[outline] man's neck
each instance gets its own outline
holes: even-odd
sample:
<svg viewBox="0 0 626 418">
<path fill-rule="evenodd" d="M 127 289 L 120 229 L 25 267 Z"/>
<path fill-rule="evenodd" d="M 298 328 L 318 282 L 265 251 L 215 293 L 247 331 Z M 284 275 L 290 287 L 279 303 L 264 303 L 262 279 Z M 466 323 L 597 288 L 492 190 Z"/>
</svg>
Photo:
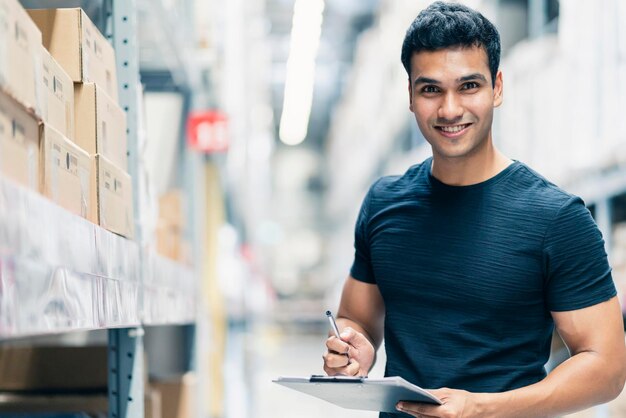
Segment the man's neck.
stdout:
<svg viewBox="0 0 626 418">
<path fill-rule="evenodd" d="M 464 186 L 481 183 L 495 176 L 511 164 L 511 160 L 500 152 L 495 147 L 491 146 L 486 150 L 471 156 L 460 158 L 443 158 L 434 154 L 431 170 L 432 175 L 441 182 L 449 185 L 458 186 Z"/>
</svg>

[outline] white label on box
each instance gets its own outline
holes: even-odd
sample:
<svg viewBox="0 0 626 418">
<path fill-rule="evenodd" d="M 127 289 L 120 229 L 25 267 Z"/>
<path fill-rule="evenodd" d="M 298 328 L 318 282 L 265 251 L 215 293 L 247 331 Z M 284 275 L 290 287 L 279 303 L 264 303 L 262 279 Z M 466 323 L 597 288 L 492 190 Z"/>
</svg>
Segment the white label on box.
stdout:
<svg viewBox="0 0 626 418">
<path fill-rule="evenodd" d="M 67 169 L 72 175 L 76 176 L 78 173 L 78 160 L 76 156 L 68 152 L 67 154 L 67 158 L 66 165 Z"/>
<path fill-rule="evenodd" d="M 48 170 L 50 176 L 49 180 L 50 194 L 53 200 L 58 198 L 59 186 L 59 171 L 62 169 L 61 164 L 61 147 L 57 144 L 53 144 L 52 146 L 50 158 L 48 162 L 50 164 L 50 168 Z"/>
<path fill-rule="evenodd" d="M 27 141 L 26 140 L 26 132 L 24 126 L 20 124 L 17 120 L 18 119 L 13 118 L 12 121 L 12 136 L 15 140 L 17 142 L 21 144 L 22 144 Z"/>
<path fill-rule="evenodd" d="M 14 23 L 14 37 L 17 45 L 21 48 L 28 52 L 28 39 L 27 32 L 20 26 L 20 22 L 16 20 Z"/>
<path fill-rule="evenodd" d="M 98 59 L 102 59 L 102 49 L 97 42 L 97 39 L 94 39 L 93 42 L 93 46 L 94 54 Z"/>
<path fill-rule="evenodd" d="M 53 86 L 52 90 L 57 98 L 61 101 L 65 100 L 64 99 L 64 91 L 63 84 L 58 80 L 56 76 L 53 76 Z"/>
</svg>

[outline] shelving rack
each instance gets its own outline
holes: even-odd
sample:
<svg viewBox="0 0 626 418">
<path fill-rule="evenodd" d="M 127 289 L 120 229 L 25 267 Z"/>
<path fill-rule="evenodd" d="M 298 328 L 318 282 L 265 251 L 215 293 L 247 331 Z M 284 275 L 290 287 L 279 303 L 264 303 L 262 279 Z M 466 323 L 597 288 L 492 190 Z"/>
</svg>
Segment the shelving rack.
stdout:
<svg viewBox="0 0 626 418">
<path fill-rule="evenodd" d="M 128 169 L 133 181 L 134 198 L 135 240 L 120 237 L 68 212 L 41 196 L 0 177 L 0 340 L 68 332 L 108 329 L 109 418 L 144 417 L 143 398 L 143 345 L 144 325 L 194 325 L 197 321 L 197 303 L 200 278 L 198 270 L 159 256 L 148 248 L 141 226 L 142 203 L 140 198 L 141 176 L 138 128 L 141 96 L 137 34 L 138 21 L 136 0 L 105 0 L 101 3 L 103 31 L 114 47 L 116 54 L 119 101 L 127 116 Z M 23 0 L 27 7 L 76 7 L 76 2 L 56 2 L 52 5 L 46 2 Z M 198 159 L 185 154 L 192 175 L 199 171 Z"/>
</svg>

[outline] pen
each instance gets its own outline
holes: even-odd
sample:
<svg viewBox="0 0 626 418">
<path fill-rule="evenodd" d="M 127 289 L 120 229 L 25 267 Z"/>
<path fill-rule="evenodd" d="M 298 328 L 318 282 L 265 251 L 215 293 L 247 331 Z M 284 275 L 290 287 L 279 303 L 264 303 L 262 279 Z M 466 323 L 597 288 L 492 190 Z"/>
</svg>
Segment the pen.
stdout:
<svg viewBox="0 0 626 418">
<path fill-rule="evenodd" d="M 326 310 L 326 315 L 329 321 L 331 327 L 336 337 L 341 340 L 340 333 L 332 313 L 330 310 Z M 351 363 L 349 353 L 347 352 L 343 354 L 348 357 L 348 362 Z"/>
<path fill-rule="evenodd" d="M 329 321 L 330 325 L 334 332 L 335 336 L 339 339 L 341 339 L 339 331 L 332 313 L 330 310 L 326 310 L 326 315 Z"/>
</svg>

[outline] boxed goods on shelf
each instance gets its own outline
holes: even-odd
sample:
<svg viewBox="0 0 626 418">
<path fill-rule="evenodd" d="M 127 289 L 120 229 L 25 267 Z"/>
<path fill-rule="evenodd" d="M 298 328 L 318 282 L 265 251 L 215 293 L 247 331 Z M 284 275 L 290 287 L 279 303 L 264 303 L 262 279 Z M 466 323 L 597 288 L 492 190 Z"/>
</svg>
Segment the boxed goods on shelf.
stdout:
<svg viewBox="0 0 626 418">
<path fill-rule="evenodd" d="M 0 173 L 13 180 L 34 190 L 39 190 L 39 128 L 37 118 L 16 101 L 7 95 L 0 91 Z"/>
<path fill-rule="evenodd" d="M 83 346 L 79 347 L 61 346 L 8 346 L 0 348 L 0 391 L 29 392 L 62 393 L 84 391 L 95 392 L 99 391 L 106 392 L 108 381 L 108 371 L 107 366 L 108 346 Z"/>
<path fill-rule="evenodd" d="M 42 34 L 22 7 L 17 0 L 0 0 L 0 88 L 14 97 L 28 108 L 34 109 L 40 116 L 42 96 L 40 80 L 41 76 L 41 55 L 40 51 L 42 40 Z"/>
<path fill-rule="evenodd" d="M 41 157 L 40 161 L 42 174 L 41 190 L 43 194 L 70 211 L 85 218 L 89 218 L 91 205 L 90 194 L 92 162 L 89 154 L 80 148 L 52 127 L 44 123 L 41 127 Z"/>
<path fill-rule="evenodd" d="M 156 239 L 156 247 L 157 253 L 172 260 L 179 261 L 186 261 L 186 254 L 185 243 L 180 229 L 169 224 L 161 220 L 160 219 L 155 229 Z"/>
<path fill-rule="evenodd" d="M 118 167 L 127 170 L 127 150 L 126 117 L 124 112 L 96 83 L 75 84 L 75 141 L 79 146 L 92 155 L 99 154 L 110 160 Z"/>
<path fill-rule="evenodd" d="M 184 196 L 182 190 L 169 190 L 159 198 L 159 217 L 155 231 L 156 239 L 156 249 L 159 254 L 170 259 L 187 263 L 191 262 L 191 246 L 184 236 L 185 221 L 184 210 Z"/>
<path fill-rule="evenodd" d="M 95 164 L 92 176 L 92 190 L 91 195 L 92 203 L 91 220 L 110 231 L 128 238 L 134 238 L 134 222 L 131 178 L 125 171 L 119 168 L 109 160 L 101 155 L 96 155 L 94 160 Z"/>
<path fill-rule="evenodd" d="M 161 397 L 160 392 L 153 389 L 149 386 L 145 386 L 144 393 L 144 418 L 163 418 L 161 407 Z"/>
<path fill-rule="evenodd" d="M 161 399 L 162 417 L 173 418 L 190 418 L 195 416 L 194 410 L 195 402 L 194 395 L 196 387 L 196 379 L 195 374 L 188 372 L 181 376 L 166 380 L 152 381 L 151 384 L 152 388 L 160 394 Z"/>
<path fill-rule="evenodd" d="M 108 398 L 106 393 L 102 394 L 60 395 L 40 395 L 6 394 L 0 394 L 0 417 L 5 418 L 81 418 L 107 418 L 108 404 Z M 4 413 L 12 413 L 14 414 L 8 415 Z"/>
<path fill-rule="evenodd" d="M 53 127 L 70 140 L 74 140 L 74 87 L 73 82 L 69 76 L 43 46 L 41 46 L 42 65 L 43 97 L 42 115 L 44 121 Z"/>
<path fill-rule="evenodd" d="M 116 103 L 118 99 L 118 88 L 116 74 L 115 54 L 112 46 L 80 8 L 69 8 L 67 9 L 31 9 L 27 11 L 43 35 L 43 44 L 50 53 L 62 66 L 74 82 L 94 82 L 104 89 Z"/>
<path fill-rule="evenodd" d="M 182 190 L 175 189 L 168 191 L 159 197 L 159 218 L 165 220 L 169 224 L 180 228 L 184 228 L 185 221 L 184 212 L 184 196 Z"/>
</svg>

